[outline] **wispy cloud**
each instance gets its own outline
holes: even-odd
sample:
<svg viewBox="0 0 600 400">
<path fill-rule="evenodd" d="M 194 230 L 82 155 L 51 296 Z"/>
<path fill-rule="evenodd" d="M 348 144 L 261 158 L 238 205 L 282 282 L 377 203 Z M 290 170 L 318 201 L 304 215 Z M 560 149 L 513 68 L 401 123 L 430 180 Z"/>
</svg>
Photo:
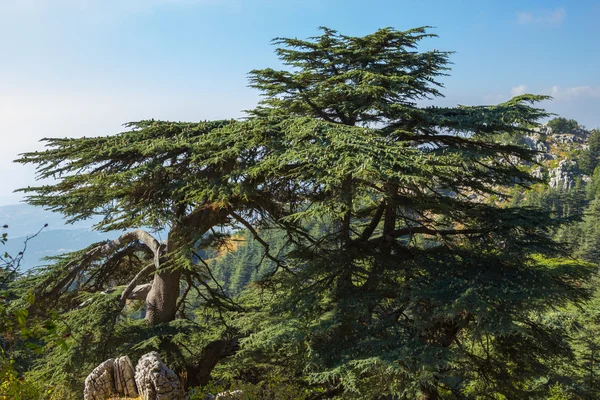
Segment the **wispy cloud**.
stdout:
<svg viewBox="0 0 600 400">
<path fill-rule="evenodd" d="M 488 103 L 494 103 L 506 101 L 512 97 L 518 96 L 527 93 L 527 92 L 545 94 L 552 96 L 555 101 L 570 101 L 590 99 L 600 99 L 600 86 L 583 85 L 567 87 L 563 87 L 556 85 L 545 89 L 539 88 L 530 91 L 529 86 L 522 84 L 511 88 L 509 93 L 501 93 L 489 94 L 482 97 L 483 100 Z"/>
<path fill-rule="evenodd" d="M 582 98 L 600 98 L 600 86 L 581 85 L 581 86 L 568 87 L 562 88 L 559 86 L 553 86 L 550 90 L 550 94 L 554 99 L 559 100 L 570 100 Z"/>
<path fill-rule="evenodd" d="M 511 88 L 511 90 L 510 92 L 512 97 L 518 96 L 526 93 L 527 87 L 526 85 L 522 84 L 521 85 Z"/>
<path fill-rule="evenodd" d="M 521 95 L 527 93 L 528 89 L 528 86 L 524 84 L 520 84 L 520 85 L 512 87 L 509 91 L 501 93 L 490 94 L 482 96 L 482 100 L 486 103 L 490 104 L 494 104 L 503 102 L 507 101 L 513 97 Z"/>
<path fill-rule="evenodd" d="M 521 11 L 516 14 L 518 24 L 559 24 L 563 22 L 567 15 L 566 8 L 558 8 L 553 10 L 542 10 L 534 12 L 528 11 Z"/>
</svg>

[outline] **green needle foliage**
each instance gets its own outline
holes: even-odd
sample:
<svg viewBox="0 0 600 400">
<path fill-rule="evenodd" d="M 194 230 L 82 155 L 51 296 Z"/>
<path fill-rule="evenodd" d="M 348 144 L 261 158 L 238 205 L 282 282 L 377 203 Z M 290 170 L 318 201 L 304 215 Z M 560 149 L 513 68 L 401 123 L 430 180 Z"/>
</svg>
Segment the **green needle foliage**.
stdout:
<svg viewBox="0 0 600 400">
<path fill-rule="evenodd" d="M 420 53 L 416 50 L 419 41 L 430 36 L 424 27 L 403 32 L 387 28 L 360 38 L 342 35 L 325 28 L 322 35 L 307 41 L 279 38 L 277 53 L 290 70 L 256 70 L 251 73 L 252 86 L 262 91 L 266 99 L 250 114 L 259 119 L 282 119 L 276 152 L 264 160 L 290 188 L 288 220 L 304 227 L 319 221 L 323 229 L 296 242 L 285 260 L 292 273 L 276 275 L 270 280 L 275 298 L 268 314 L 257 314 L 256 332 L 246 342 L 246 355 L 271 354 L 276 365 L 289 365 L 292 358 L 309 383 L 322 385 L 345 398 L 375 398 L 386 395 L 434 400 L 441 396 L 472 397 L 495 394 L 504 398 L 530 398 L 549 389 L 526 384 L 549 373 L 542 359 L 570 357 L 570 349 L 561 332 L 544 325 L 538 318 L 545 310 L 587 297 L 587 292 L 576 285 L 594 270 L 580 263 L 555 261 L 562 248 L 550 238 L 552 221 L 547 213 L 533 208 L 496 206 L 493 202 L 472 201 L 503 193 L 503 186 L 534 181 L 517 163 L 531 160 L 533 153 L 519 146 L 501 143 L 498 138 L 526 134 L 547 113 L 530 105 L 547 97 L 524 94 L 496 106 L 442 108 L 417 106 L 417 100 L 441 96 L 438 77 L 447 71 L 449 53 L 435 51 Z"/>
<path fill-rule="evenodd" d="M 72 222 L 98 215 L 105 217 L 96 228 L 106 231 L 143 227 L 160 230 L 171 224 L 177 216 L 178 207 L 185 199 L 186 184 L 192 179 L 210 179 L 215 170 L 207 171 L 201 166 L 190 163 L 190 158 L 194 153 L 201 137 L 211 131 L 233 123 L 226 121 L 191 123 L 175 123 L 149 120 L 126 124 L 129 130 L 118 135 L 88 138 L 45 138 L 47 151 L 24 153 L 16 162 L 38 164 L 38 179 L 55 178 L 59 183 L 21 189 L 21 191 L 28 194 L 28 203 L 45 207 L 63 214 Z"/>
<path fill-rule="evenodd" d="M 102 215 L 98 230 L 135 230 L 110 243 L 97 245 L 60 258 L 41 275 L 26 280 L 68 320 L 103 329 L 82 329 L 75 335 L 98 360 L 130 343 L 135 351 L 161 349 L 200 385 L 209 378 L 195 373 L 215 369 L 214 377 L 256 383 L 260 387 L 270 376 L 292 391 L 317 398 L 381 398 L 388 396 L 405 399 L 474 398 L 543 398 L 557 389 L 553 365 L 568 362 L 574 354 L 561 328 L 542 317 L 549 310 L 585 300 L 590 294 L 583 282 L 595 271 L 587 264 L 564 258 L 566 249 L 551 239 L 558 223 L 542 208 L 500 205 L 494 199 L 505 198 L 509 187 L 535 181 L 520 164 L 532 161 L 536 153 L 514 143 L 550 114 L 534 105 L 549 97 L 525 94 L 494 106 L 423 107 L 421 103 L 442 96 L 441 78 L 449 72 L 449 52 L 417 50 L 421 41 L 435 37 L 424 27 L 402 32 L 389 28 L 361 37 L 350 37 L 322 27 L 322 35 L 305 40 L 279 38 L 277 52 L 287 70 L 253 70 L 249 82 L 265 96 L 245 121 L 186 123 L 147 121 L 130 124 L 128 132 L 100 138 L 47 139 L 48 150 L 24 154 L 17 162 L 37 164 L 40 178 L 57 178 L 54 184 L 24 189 L 30 202 L 63 213 L 72 221 Z M 149 329 L 136 319 L 136 311 L 123 308 L 129 289 L 149 264 L 154 275 L 145 310 Z M 234 229 L 249 245 L 240 247 L 238 258 L 216 255 Z M 66 356 L 55 346 L 50 355 L 57 365 L 74 366 L 73 352 Z M 167 241 L 145 237 L 140 228 L 169 229 Z M 219 346 L 239 342 L 241 348 L 228 364 Z M 80 304 L 87 290 L 92 302 Z M 120 289 L 101 296 L 100 290 Z"/>
</svg>

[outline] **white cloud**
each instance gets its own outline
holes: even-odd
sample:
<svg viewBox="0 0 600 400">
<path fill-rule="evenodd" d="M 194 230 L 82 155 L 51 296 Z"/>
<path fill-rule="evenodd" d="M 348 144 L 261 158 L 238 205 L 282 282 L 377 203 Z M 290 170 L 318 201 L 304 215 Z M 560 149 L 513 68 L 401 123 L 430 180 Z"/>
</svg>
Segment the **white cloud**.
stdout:
<svg viewBox="0 0 600 400">
<path fill-rule="evenodd" d="M 522 84 L 511 88 L 509 92 L 498 93 L 485 95 L 481 99 L 487 104 L 494 104 L 501 103 L 507 101 L 516 96 L 520 95 L 525 94 L 528 89 L 528 85 Z"/>
<path fill-rule="evenodd" d="M 543 90 L 541 89 L 533 90 L 532 93 L 546 94 L 552 96 L 555 101 L 566 101 L 592 99 L 600 99 L 600 86 L 580 85 L 570 87 L 552 86 L 551 88 Z M 523 84 L 510 88 L 510 97 L 508 93 L 487 94 L 481 98 L 487 103 L 497 103 L 506 101 L 513 97 L 527 93 L 529 87 L 524 84 Z"/>
<path fill-rule="evenodd" d="M 578 86 L 562 88 L 559 86 L 554 86 L 549 90 L 550 94 L 554 99 L 559 100 L 571 100 L 581 98 L 600 98 L 600 86 L 595 87 L 587 85 Z"/>
<path fill-rule="evenodd" d="M 542 10 L 535 12 L 522 11 L 517 13 L 517 22 L 520 24 L 531 24 L 535 23 L 542 24 L 559 24 L 563 22 L 567 15 L 566 8 L 558 8 L 554 10 Z"/>
<path fill-rule="evenodd" d="M 527 86 L 523 84 L 512 88 L 510 92 L 512 97 L 518 96 L 526 93 L 527 87 Z"/>
</svg>

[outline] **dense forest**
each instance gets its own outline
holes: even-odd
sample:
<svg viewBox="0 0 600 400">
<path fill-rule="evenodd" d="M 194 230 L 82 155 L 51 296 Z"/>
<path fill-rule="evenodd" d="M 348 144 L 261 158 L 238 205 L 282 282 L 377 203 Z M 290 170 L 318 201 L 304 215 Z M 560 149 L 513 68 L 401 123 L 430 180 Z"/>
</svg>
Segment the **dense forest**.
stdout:
<svg viewBox="0 0 600 400">
<path fill-rule="evenodd" d="M 536 107 L 549 96 L 523 94 L 496 105 L 444 107 L 419 105 L 443 96 L 442 78 L 450 73 L 450 52 L 418 50 L 421 40 L 436 37 L 423 27 L 404 31 L 385 28 L 359 38 L 325 28 L 309 40 L 278 38 L 276 52 L 286 70 L 260 69 L 249 72 L 250 85 L 264 96 L 243 120 L 180 122 L 147 120 L 129 123 L 123 133 L 98 137 L 46 138 L 46 150 L 25 153 L 15 162 L 35 165 L 43 185 L 22 189 L 29 204 L 52 210 L 75 222 L 95 218 L 98 232 L 119 232 L 120 237 L 51 258 L 30 272 L 19 271 L 21 253 L 2 256 L 0 275 L 0 399 L 82 399 L 94 399 L 92 371 L 107 360 L 126 356 L 139 366 L 151 351 L 160 356 L 177 386 L 170 395 L 147 394 L 136 379 L 141 399 L 205 399 L 207 394 L 239 389 L 238 399 L 600 399 L 600 293 L 596 285 L 600 251 L 600 130 L 591 130 Z M 106 397 L 127 393 L 116 385 Z M 10 226 L 5 226 L 1 244 L 10 239 Z"/>
</svg>

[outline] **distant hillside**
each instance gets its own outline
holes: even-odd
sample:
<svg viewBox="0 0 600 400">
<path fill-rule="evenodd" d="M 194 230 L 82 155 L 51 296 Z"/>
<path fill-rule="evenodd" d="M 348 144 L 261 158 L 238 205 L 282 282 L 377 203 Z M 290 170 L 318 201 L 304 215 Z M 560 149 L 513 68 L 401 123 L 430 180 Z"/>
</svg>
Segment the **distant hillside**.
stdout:
<svg viewBox="0 0 600 400">
<path fill-rule="evenodd" d="M 22 260 L 22 270 L 26 270 L 44 264 L 42 257 L 53 256 L 81 249 L 86 247 L 93 243 L 109 239 L 113 239 L 118 235 L 115 233 L 103 233 L 94 231 L 87 229 L 58 229 L 56 230 L 43 231 L 37 236 L 29 240 L 26 251 Z M 11 255 L 15 255 L 22 251 L 27 235 L 15 238 L 10 238 L 6 244 L 4 250 Z"/>
<path fill-rule="evenodd" d="M 36 207 L 26 204 L 16 204 L 14 205 L 0 206 L 0 224 L 9 226 L 7 231 L 10 238 L 15 238 L 30 235 L 35 233 L 47 223 L 46 231 L 58 229 L 89 229 L 92 225 L 98 221 L 98 218 L 79 222 L 75 224 L 65 224 L 65 220 L 61 214 L 45 210 L 40 207 Z"/>
<path fill-rule="evenodd" d="M 0 225 L 8 225 L 7 229 L 1 231 L 8 233 L 8 240 L 6 244 L 1 250 L 13 256 L 23 250 L 25 239 L 37 233 L 45 224 L 49 224 L 39 235 L 29 241 L 21 266 L 25 270 L 43 264 L 42 257 L 52 256 L 80 249 L 86 247 L 92 243 L 116 237 L 118 233 L 104 233 L 92 231 L 91 227 L 97 220 L 88 220 L 72 224 L 65 224 L 64 218 L 60 214 L 47 211 L 39 207 L 35 207 L 25 204 L 17 204 L 0 207 Z"/>
</svg>

